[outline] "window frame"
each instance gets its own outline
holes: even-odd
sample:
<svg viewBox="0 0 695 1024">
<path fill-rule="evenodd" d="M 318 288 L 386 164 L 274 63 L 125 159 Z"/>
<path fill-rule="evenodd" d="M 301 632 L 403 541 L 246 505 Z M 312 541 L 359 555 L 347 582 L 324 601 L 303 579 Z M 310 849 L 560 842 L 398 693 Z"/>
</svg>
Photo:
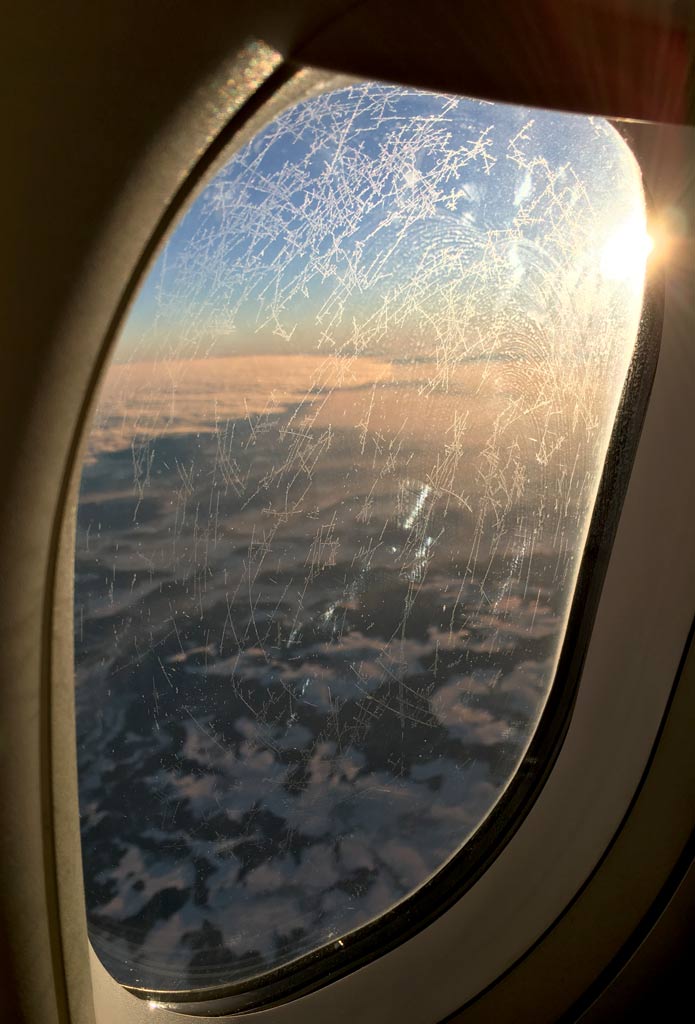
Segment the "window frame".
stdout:
<svg viewBox="0 0 695 1024">
<path fill-rule="evenodd" d="M 269 990 L 265 999 L 254 981 L 195 992 L 162 993 L 124 989 L 141 999 L 169 1005 L 152 1009 L 155 1016 L 175 1020 L 182 1013 L 252 1012 L 284 1004 L 301 1007 L 307 995 L 335 987 L 336 981 L 388 954 L 393 954 L 463 900 L 521 828 L 553 768 L 568 729 L 595 616 L 635 452 L 655 372 L 662 311 L 661 281 L 652 277 L 645 295 L 643 317 L 630 376 L 621 402 L 582 561 L 557 674 L 541 722 L 517 775 L 483 826 L 447 867 L 399 906 L 358 931 L 362 946 L 347 963 L 342 949 L 326 956 L 326 947 L 298 961 L 309 965 L 306 975 L 297 974 L 298 962 L 268 973 Z M 258 95 L 231 120 L 179 190 L 148 247 L 147 262 L 188 196 L 219 162 L 228 158 L 227 142 L 235 135 L 240 143 L 285 102 L 276 86 L 292 84 L 292 68 L 282 67 Z M 137 268 L 128 287 L 129 299 L 139 283 L 142 267 Z M 127 306 L 125 302 L 112 326 L 114 339 Z M 104 967 L 92 965 L 102 985 Z M 272 99 L 263 101 L 272 88 Z"/>
<path fill-rule="evenodd" d="M 583 549 L 557 665 L 543 709 L 524 756 L 497 802 L 460 850 L 427 881 L 373 921 L 283 965 L 243 981 L 185 990 L 160 990 L 123 984 L 124 989 L 141 999 L 161 1004 L 176 1013 L 202 1013 L 214 1006 L 217 1013 L 247 1013 L 284 1004 L 330 984 L 379 958 L 431 925 L 466 895 L 509 843 L 531 809 L 554 766 L 569 727 L 604 580 L 657 367 L 663 322 L 664 276 L 658 271 L 647 274 L 637 339 L 616 414 Z M 134 298 L 160 250 L 175 229 L 176 221 L 235 153 L 283 111 L 309 98 L 357 81 L 282 63 L 260 89 L 235 113 L 193 167 L 159 221 L 125 289 L 124 300 L 112 318 L 90 404 L 91 409 L 109 356 L 116 345 Z M 77 450 L 84 449 L 92 419 L 86 416 Z M 612 123 L 627 145 L 620 122 Z M 75 470 L 79 482 L 82 465 L 78 457 Z"/>
<path fill-rule="evenodd" d="M 196 149 L 229 112 L 219 105 L 219 88 L 230 68 L 225 64 L 221 75 L 212 77 L 183 113 L 176 129 L 169 125 L 117 198 L 89 242 L 90 264 L 73 284 L 77 295 L 68 295 L 52 334 L 20 434 L 21 450 L 28 459 L 21 484 L 11 477 L 5 492 L 21 511 L 7 518 L 15 539 L 3 584 L 6 602 L 16 595 L 16 637 L 9 632 L 3 658 L 9 692 L 11 751 L 20 754 L 19 767 L 4 783 L 19 805 L 12 829 L 28 847 L 26 863 L 16 853 L 18 843 L 3 852 L 3 865 L 16 865 L 17 903 L 6 900 L 10 920 L 30 915 L 37 940 L 25 965 L 21 1001 L 33 1019 L 42 1022 L 70 1012 L 72 1021 L 93 1021 L 92 984 L 86 965 L 87 945 L 83 919 L 74 762 L 71 659 L 71 566 L 58 544 L 70 487 L 64 449 L 73 435 L 80 397 L 88 389 L 105 323 L 155 216 L 165 206 Z M 679 408 L 679 346 L 687 337 L 687 325 L 678 324 L 672 308 L 663 334 L 669 353 L 663 353 L 654 393 L 614 548 L 587 662 L 587 674 L 602 657 L 615 670 L 609 634 L 624 636 L 624 612 L 611 620 L 607 605 L 625 609 L 624 579 L 640 584 L 632 567 L 634 552 L 653 537 L 675 582 L 668 602 L 672 621 L 662 615 L 656 653 L 648 652 L 643 666 L 633 659 L 629 664 L 654 682 L 636 725 L 635 747 L 619 787 L 624 811 L 655 736 L 687 632 L 692 605 L 692 546 L 678 551 L 662 537 L 654 503 L 669 510 L 669 530 L 678 537 L 684 522 L 677 509 L 693 498 L 692 480 L 685 480 L 674 498 L 674 483 L 660 466 L 659 435 L 664 431 L 673 438 L 672 459 L 689 454 L 677 431 L 689 422 Z M 144 1003 L 110 989 L 95 969 L 93 984 L 100 1019 L 154 1019 Z M 535 1017 L 509 1011 L 509 1019 L 549 1020 L 542 968 L 535 973 Z M 594 854 L 605 849 L 605 835 L 613 835 L 620 817 L 614 806 L 610 814 L 603 808 L 594 836 Z M 434 1021 L 440 1005 L 432 993 L 409 1004 L 407 989 L 398 993 L 408 1008 Z M 45 453 L 32 452 L 28 441 L 41 438 L 47 421 L 53 429 Z M 377 987 L 367 989 L 367 999 L 385 1019 L 387 1003 Z M 688 294 L 685 283 L 674 282 L 666 309 Z M 47 500 L 42 523 L 32 507 L 37 480 L 39 501 Z M 53 394 L 62 383 L 77 406 Z M 654 498 L 654 480 L 664 482 L 664 495 Z M 47 460 L 57 451 L 57 469 L 49 471 Z M 644 592 L 637 584 L 629 596 L 637 601 Z M 16 953 L 14 970 L 18 978 L 23 959 Z M 37 891 L 35 915 L 30 897 L 32 888 Z M 38 751 L 36 773 L 28 761 Z M 22 625 L 28 613 L 32 616 L 31 629 Z M 396 973 L 395 988 L 408 976 Z M 17 670 L 17 687 L 8 666 Z M 335 985 L 339 999 L 346 986 Z M 478 1006 L 491 1006 L 486 995 Z M 23 576 L 30 566 L 31 583 Z"/>
</svg>

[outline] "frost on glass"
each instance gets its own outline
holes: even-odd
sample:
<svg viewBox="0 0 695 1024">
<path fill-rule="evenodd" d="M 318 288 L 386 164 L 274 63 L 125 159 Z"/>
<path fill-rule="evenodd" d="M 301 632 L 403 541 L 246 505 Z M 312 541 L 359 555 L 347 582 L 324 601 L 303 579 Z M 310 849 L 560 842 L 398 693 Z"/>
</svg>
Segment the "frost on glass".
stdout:
<svg viewBox="0 0 695 1024">
<path fill-rule="evenodd" d="M 266 126 L 207 184 L 168 239 L 131 312 L 104 381 L 84 463 L 78 514 L 75 623 L 81 820 L 89 930 L 94 947 L 118 980 L 151 988 L 177 989 L 243 980 L 333 942 L 399 903 L 450 859 L 493 808 L 525 753 L 551 685 L 608 439 L 636 336 L 641 301 L 645 218 L 640 174 L 626 145 L 605 121 L 495 105 L 366 83 L 307 99 Z"/>
</svg>

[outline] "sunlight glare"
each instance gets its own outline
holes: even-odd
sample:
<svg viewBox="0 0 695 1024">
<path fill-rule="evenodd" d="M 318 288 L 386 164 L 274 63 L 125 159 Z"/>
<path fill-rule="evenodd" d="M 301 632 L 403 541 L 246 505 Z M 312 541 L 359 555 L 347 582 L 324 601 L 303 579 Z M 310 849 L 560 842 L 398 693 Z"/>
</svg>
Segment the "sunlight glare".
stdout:
<svg viewBox="0 0 695 1024">
<path fill-rule="evenodd" d="M 608 280 L 633 283 L 637 288 L 642 286 L 647 259 L 654 246 L 653 238 L 648 234 L 643 217 L 635 215 L 617 228 L 609 238 L 602 249 L 600 267 L 602 276 Z"/>
</svg>

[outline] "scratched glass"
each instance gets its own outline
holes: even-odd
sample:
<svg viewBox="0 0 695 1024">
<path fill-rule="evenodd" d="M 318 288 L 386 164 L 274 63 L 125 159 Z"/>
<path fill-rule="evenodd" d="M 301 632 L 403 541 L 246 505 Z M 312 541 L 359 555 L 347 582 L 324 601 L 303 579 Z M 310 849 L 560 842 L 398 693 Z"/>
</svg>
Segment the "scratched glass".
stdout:
<svg viewBox="0 0 695 1024">
<path fill-rule="evenodd" d="M 551 687 L 612 424 L 636 340 L 648 243 L 640 172 L 626 144 L 608 122 L 366 83 L 314 96 L 285 111 L 236 152 L 187 207 L 142 285 L 102 384 L 82 470 L 75 561 L 76 692 L 82 839 L 89 932 L 98 955 L 121 983 L 169 990 L 243 981 L 337 941 L 402 901 L 452 858 L 495 806 L 525 754 Z"/>
</svg>

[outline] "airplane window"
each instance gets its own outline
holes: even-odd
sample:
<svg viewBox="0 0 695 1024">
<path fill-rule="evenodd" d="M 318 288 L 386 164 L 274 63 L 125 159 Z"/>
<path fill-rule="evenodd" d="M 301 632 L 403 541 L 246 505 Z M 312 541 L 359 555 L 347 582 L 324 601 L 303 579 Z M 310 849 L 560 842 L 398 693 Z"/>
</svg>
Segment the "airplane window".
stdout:
<svg viewBox="0 0 695 1024">
<path fill-rule="evenodd" d="M 116 979 L 127 985 L 172 992 L 247 982 L 348 938 L 410 897 L 460 852 L 509 787 L 533 737 L 553 684 L 589 523 L 621 392 L 636 342 L 648 245 L 641 174 L 627 144 L 607 122 L 364 82 L 315 95 L 284 111 L 234 153 L 185 210 L 142 284 L 105 375 L 86 448 L 79 501 L 75 570 L 76 695 L 82 840 L 89 933 L 96 952 Z"/>
</svg>

